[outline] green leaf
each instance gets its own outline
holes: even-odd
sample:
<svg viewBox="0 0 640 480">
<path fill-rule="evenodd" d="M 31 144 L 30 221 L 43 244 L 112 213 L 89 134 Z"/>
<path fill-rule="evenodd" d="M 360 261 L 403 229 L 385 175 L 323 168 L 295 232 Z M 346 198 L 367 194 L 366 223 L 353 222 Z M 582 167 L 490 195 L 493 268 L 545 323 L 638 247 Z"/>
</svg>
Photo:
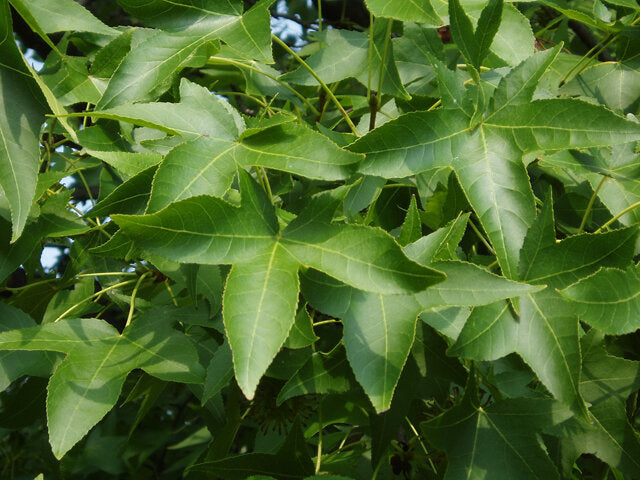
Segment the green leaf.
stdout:
<svg viewBox="0 0 640 480">
<path fill-rule="evenodd" d="M 528 103 L 532 100 L 535 90 L 541 78 L 553 62 L 558 56 L 561 50 L 559 46 L 531 56 L 509 72 L 506 76 L 502 77 L 498 86 L 493 95 L 491 102 L 492 112 L 496 112 L 502 108 L 512 105 L 520 105 Z"/>
<path fill-rule="evenodd" d="M 101 110 L 134 101 L 153 100 L 169 87 L 169 83 L 157 79 L 170 79 L 177 71 L 189 66 L 202 66 L 210 56 L 210 41 L 222 38 L 231 47 L 247 56 L 267 63 L 271 62 L 269 16 L 265 1 L 259 2 L 243 15 L 238 14 L 236 5 L 236 14 L 231 14 L 190 8 L 189 2 L 167 2 L 163 0 L 155 0 L 151 2 L 144 2 L 143 6 L 150 8 L 152 17 L 161 8 L 172 5 L 187 13 L 186 23 L 190 26 L 184 30 L 184 25 L 174 25 L 166 31 L 155 31 L 130 51 L 121 63 L 111 79 L 97 107 Z M 185 17 L 178 16 L 175 20 L 179 21 Z"/>
<path fill-rule="evenodd" d="M 303 304 L 296 315 L 294 324 L 293 325 L 285 343 L 285 347 L 292 349 L 304 348 L 316 342 L 320 338 L 316 336 L 313 329 L 312 320 L 306 309 L 306 304 Z"/>
<path fill-rule="evenodd" d="M 590 67 L 567 83 L 560 89 L 560 93 L 592 98 L 614 110 L 625 112 L 632 110 L 637 105 L 640 94 L 640 72 L 621 63 L 602 63 Z"/>
<path fill-rule="evenodd" d="M 456 218 L 443 227 L 403 248 L 409 258 L 423 265 L 427 265 L 439 260 L 457 260 L 456 249 L 462 238 L 466 230 L 469 214 L 461 214 Z"/>
<path fill-rule="evenodd" d="M 538 441 L 536 433 L 561 422 L 570 417 L 570 412 L 560 404 L 546 399 L 529 399 L 523 398 L 503 400 L 487 407 L 481 406 L 475 381 L 471 375 L 462 402 L 433 420 L 420 424 L 429 442 L 447 452 L 449 463 L 444 479 L 495 477 L 503 477 L 523 479 L 560 479 L 558 473 L 549 457 Z M 495 455 L 498 450 L 501 454 Z"/>
<path fill-rule="evenodd" d="M 475 61 L 475 65 L 479 67 L 481 63 L 488 53 L 501 22 L 503 7 L 503 0 L 489 0 L 487 6 L 483 9 L 477 24 L 475 32 L 475 42 L 477 43 L 478 55 Z"/>
<path fill-rule="evenodd" d="M 445 278 L 440 272 L 411 262 L 387 233 L 377 229 L 354 225 L 328 224 L 339 201 L 327 195 L 319 197 L 283 231 L 279 232 L 273 207 L 263 192 L 244 170 L 239 170 L 242 202 L 239 208 L 213 197 L 193 197 L 173 204 L 158 213 L 143 216 L 117 215 L 113 217 L 125 234 L 139 247 L 180 263 L 234 264 L 227 280 L 223 301 L 224 319 L 234 357 L 234 367 L 238 383 L 247 397 L 252 398 L 261 377 L 286 339 L 294 321 L 298 294 L 297 271 L 301 265 L 311 266 L 353 286 L 379 293 L 403 293 L 419 291 Z"/>
<path fill-rule="evenodd" d="M 233 368 L 232 353 L 227 341 L 215 351 L 207 368 L 202 397 L 201 402 L 203 405 L 221 391 L 229 382 L 233 377 L 234 372 Z"/>
<path fill-rule="evenodd" d="M 393 393 L 412 345 L 414 336 L 417 316 L 425 310 L 443 306 L 484 304 L 495 299 L 516 296 L 539 288 L 510 281 L 491 274 L 478 267 L 460 262 L 438 262 L 431 266 L 446 273 L 447 277 L 445 281 L 412 296 L 404 295 L 384 295 L 365 292 L 345 287 L 317 274 L 305 275 L 302 282 L 302 292 L 313 307 L 325 313 L 341 317 L 343 321 L 343 336 L 348 358 L 356 377 L 378 412 L 388 409 L 391 403 Z"/>
<path fill-rule="evenodd" d="M 39 27 L 45 33 L 52 33 L 64 31 L 79 31 L 92 32 L 108 36 L 116 35 L 117 31 L 107 26 L 81 5 L 73 0 L 52 0 L 45 2 L 34 0 L 10 0 L 13 6 L 34 30 Z"/>
<path fill-rule="evenodd" d="M 252 258 L 250 263 L 236 263 L 232 268 L 227 279 L 223 302 L 223 315 L 230 346 L 233 352 L 235 375 L 241 389 L 251 398 L 260 379 L 285 341 L 294 322 L 298 297 L 299 285 L 297 273 L 299 265 L 277 241 L 269 250 Z"/>
<path fill-rule="evenodd" d="M 11 242 L 15 242 L 21 235 L 25 226 L 36 187 L 40 156 L 39 137 L 45 111 L 38 88 L 30 74 L 13 39 L 11 19 L 8 3 L 4 2 L 0 7 L 0 66 L 0 89 L 3 93 L 0 97 L 0 109 L 3 113 L 0 117 L 0 186 L 7 198 L 11 212 L 12 226 Z"/>
<path fill-rule="evenodd" d="M 546 284 L 558 289 L 562 289 L 575 282 L 594 273 L 601 267 L 625 268 L 629 266 L 634 254 L 636 240 L 638 232 L 636 227 L 629 227 L 603 233 L 575 235 L 540 250 L 535 259 L 535 263 L 527 266 L 526 275 L 522 280 L 531 283 Z"/>
<path fill-rule="evenodd" d="M 524 105 L 505 105 L 491 114 L 473 131 L 469 131 L 467 117 L 461 112 L 443 111 L 408 113 L 379 127 L 351 145 L 350 150 L 368 154 L 361 167 L 360 172 L 390 178 L 415 174 L 437 167 L 452 166 L 465 193 L 477 214 L 496 252 L 500 266 L 507 278 L 515 278 L 520 250 L 527 231 L 535 217 L 534 200 L 522 159 L 523 153 L 549 149 L 564 149 L 574 147 L 593 147 L 627 142 L 640 137 L 640 124 L 626 120 L 601 107 L 567 99 L 552 99 L 529 102 Z"/>
<path fill-rule="evenodd" d="M 439 272 L 419 265 L 407 259 L 391 236 L 381 230 L 355 225 L 326 224 L 318 222 L 312 222 L 297 230 L 284 229 L 281 242 L 284 247 L 304 265 L 320 270 L 350 285 L 368 291 L 388 294 L 420 291 L 443 280 L 444 276 Z"/>
<path fill-rule="evenodd" d="M 403 246 L 418 240 L 422 237 L 422 224 L 416 201 L 415 196 L 411 196 L 411 201 L 397 240 L 400 245 Z"/>
<path fill-rule="evenodd" d="M 349 310 L 343 317 L 343 339 L 350 364 L 358 381 L 363 387 L 377 412 L 382 412 L 390 407 L 393 394 L 413 342 L 417 315 L 420 308 L 412 297 L 375 294 L 366 294 L 362 292 L 354 292 Z M 377 320 L 372 323 L 372 317 Z"/>
<path fill-rule="evenodd" d="M 24 375 L 48 377 L 51 373 L 59 355 L 49 352 L 3 351 L 0 355 L 0 388 L 3 392 L 9 387 L 11 383 Z M 0 326 L 0 332 L 24 328 L 32 327 L 36 325 L 32 318 L 20 310 L 4 303 L 0 303 L 0 314 L 2 317 L 2 323 Z"/>
<path fill-rule="evenodd" d="M 189 467 L 188 472 L 197 472 L 220 476 L 232 480 L 236 479 L 241 480 L 250 475 L 270 475 L 280 480 L 286 479 L 299 478 L 313 474 L 314 468 L 300 424 L 296 421 L 285 441 L 275 454 L 257 453 L 251 453 L 243 455 L 231 456 L 217 460 L 201 462 Z"/>
<path fill-rule="evenodd" d="M 197 354 L 193 345 L 185 336 L 169 327 L 172 322 L 166 312 L 152 311 L 136 319 L 121 335 L 111 326 L 102 320 L 92 319 L 73 319 L 0 333 L 0 350 L 42 350 L 66 353 L 66 357 L 55 371 L 49 382 L 47 400 L 47 413 L 50 443 L 56 458 L 61 458 L 115 405 L 127 374 L 135 368 L 141 368 L 153 375 L 165 380 L 193 383 L 199 383 L 203 380 L 204 372 L 197 359 Z"/>
<path fill-rule="evenodd" d="M 630 267 L 623 271 L 611 268 L 603 268 L 591 276 L 583 279 L 561 291 L 562 295 L 570 300 L 581 320 L 609 334 L 621 335 L 632 332 L 640 327 L 640 265 Z"/>
<path fill-rule="evenodd" d="M 570 472 L 578 456 L 583 453 L 590 453 L 629 476 L 633 476 L 640 466 L 639 458 L 640 444 L 634 429 L 628 421 L 625 410 L 625 401 L 630 394 L 639 388 L 639 366 L 637 362 L 609 355 L 605 349 L 603 334 L 594 329 L 582 337 L 583 365 L 583 374 L 580 387 L 586 400 L 592 404 L 590 410 L 592 422 L 588 424 L 580 424 L 570 429 L 573 434 L 560 436 L 561 460 L 564 472 Z"/>
<path fill-rule="evenodd" d="M 370 49 L 370 36 L 365 33 L 338 29 L 325 31 L 318 39 L 322 44 L 323 48 L 309 56 L 305 61 L 327 85 L 350 77 L 355 78 L 363 85 L 367 86 L 371 77 L 371 89 L 378 89 L 378 80 L 380 76 L 380 69 L 384 69 L 382 92 L 388 94 L 409 99 L 409 95 L 402 84 L 394 59 L 392 43 L 387 38 L 388 23 L 393 20 L 381 19 L 373 23 L 373 44 Z M 318 85 L 317 81 L 303 66 L 298 69 L 281 76 L 281 80 L 302 85 Z M 371 49 L 371 65 L 369 65 L 369 53 Z M 387 42 L 386 55 L 383 54 Z"/>
<path fill-rule="evenodd" d="M 367 0 L 367 6 L 370 12 L 377 17 L 386 17 L 408 22 L 426 23 L 434 25 L 440 25 L 442 21 L 431 5 L 430 1 L 415 2 L 410 0 Z"/>
<path fill-rule="evenodd" d="M 467 64 L 473 67 L 478 67 L 483 58 L 480 58 L 480 47 L 478 44 L 471 21 L 465 12 L 459 0 L 450 0 L 448 3 L 450 24 L 451 26 L 451 36 L 462 54 Z"/>
<path fill-rule="evenodd" d="M 134 176 L 117 187 L 108 195 L 94 206 L 89 213 L 93 216 L 103 216 L 120 213 L 125 214 L 139 214 L 143 213 L 147 205 L 150 193 L 153 178 L 156 172 L 156 167 L 150 167 Z"/>
<path fill-rule="evenodd" d="M 262 127 L 245 128 L 244 122 L 226 101 L 219 99 L 204 88 L 183 79 L 181 86 L 181 102 L 176 104 L 166 103 L 154 103 L 118 106 L 112 109 L 91 113 L 97 117 L 131 122 L 138 125 L 156 128 L 169 133 L 182 135 L 189 140 L 174 147 L 164 158 L 154 178 L 148 212 L 155 212 L 176 201 L 203 194 L 221 196 L 229 189 L 238 166 L 259 166 L 288 172 L 310 178 L 326 180 L 343 180 L 350 176 L 361 156 L 341 149 L 324 136 L 302 125 L 291 123 L 288 118 L 269 123 Z M 96 146 L 87 144 L 87 133 L 81 139 L 88 151 L 106 161 L 106 156 L 96 153 Z"/>
<path fill-rule="evenodd" d="M 319 352 L 314 352 L 302 366 L 286 383 L 279 392 L 276 402 L 279 405 L 291 398 L 302 395 L 313 394 L 341 393 L 347 392 L 357 387 L 343 346 L 340 344 L 326 354 Z"/>
</svg>

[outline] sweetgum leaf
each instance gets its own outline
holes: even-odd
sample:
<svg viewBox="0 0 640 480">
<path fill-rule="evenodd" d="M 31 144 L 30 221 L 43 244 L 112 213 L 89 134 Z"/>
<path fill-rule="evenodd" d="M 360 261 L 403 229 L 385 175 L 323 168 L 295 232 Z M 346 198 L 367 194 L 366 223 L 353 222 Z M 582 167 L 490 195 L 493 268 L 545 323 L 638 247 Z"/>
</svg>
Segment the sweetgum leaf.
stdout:
<svg viewBox="0 0 640 480">
<path fill-rule="evenodd" d="M 394 391 L 413 342 L 417 317 L 421 312 L 444 306 L 482 305 L 498 299 L 520 295 L 540 288 L 511 281 L 494 275 L 476 266 L 460 262 L 437 262 L 431 265 L 447 275 L 447 280 L 414 295 L 385 295 L 365 292 L 344 286 L 316 272 L 304 275 L 302 279 L 302 290 L 305 297 L 313 307 L 327 314 L 342 317 L 344 329 L 344 342 L 348 358 L 356 377 L 378 412 L 384 411 L 390 407 Z"/>
<path fill-rule="evenodd" d="M 0 333 L 0 350 L 13 350 L 53 351 L 67 354 L 50 379 L 47 398 L 47 413 L 50 443 L 56 458 L 62 458 L 117 402 L 124 380 L 132 369 L 141 368 L 151 374 L 165 380 L 192 383 L 201 383 L 205 374 L 199 363 L 195 347 L 184 335 L 171 328 L 172 320 L 166 311 L 152 311 L 138 318 L 121 334 L 103 320 L 91 319 L 71 319 L 49 324 L 8 331 Z"/>
<path fill-rule="evenodd" d="M 13 38 L 11 18 L 8 3 L 4 2 L 0 6 L 0 72 L 0 109 L 3 113 L 0 118 L 0 186 L 8 201 L 11 214 L 12 226 L 11 242 L 16 241 L 22 233 L 25 226 L 36 188 L 40 154 L 39 144 L 40 130 L 46 112 L 38 92 L 38 88 L 27 68 Z"/>
<path fill-rule="evenodd" d="M 299 265 L 278 242 L 274 242 L 270 249 L 252 258 L 250 263 L 238 263 L 233 266 L 227 278 L 223 302 L 223 315 L 226 331 L 233 353 L 235 374 L 239 385 L 245 392 L 253 390 L 285 341 L 294 322 L 298 299 L 299 283 L 297 273 Z"/>
<path fill-rule="evenodd" d="M 52 352 L 22 351 L 5 351 L 0 354 L 0 390 L 5 391 L 11 383 L 24 375 L 48 377 L 51 373 L 59 356 L 58 354 Z M 2 323 L 0 327 L 1 332 L 31 327 L 35 326 L 36 324 L 31 317 L 20 310 L 5 303 L 0 303 L 0 314 L 2 317 Z"/>
<path fill-rule="evenodd" d="M 640 387 L 640 363 L 609 355 L 605 348 L 603 333 L 592 328 L 581 340 L 583 355 L 583 373 L 580 383 L 580 387 L 586 401 L 591 403 L 590 411 L 592 421 L 588 424 L 582 423 L 566 430 L 569 434 L 560 436 L 561 461 L 564 472 L 570 472 L 577 457 L 583 453 L 590 453 L 629 476 L 634 476 L 640 467 L 640 442 L 625 413 L 625 402 L 628 396 Z"/>
<path fill-rule="evenodd" d="M 591 276 L 583 279 L 561 291 L 562 295 L 568 298 L 582 320 L 606 333 L 619 335 L 629 333 L 640 328 L 640 267 L 636 265 L 623 270 L 608 268 L 603 268 Z"/>
<path fill-rule="evenodd" d="M 507 278 L 516 278 L 519 252 L 528 229 L 535 217 L 534 202 L 527 173 L 522 162 L 522 155 L 528 152 L 602 146 L 627 142 L 640 138 L 640 124 L 624 119 L 599 106 L 571 99 L 546 99 L 523 103 L 533 94 L 533 86 L 521 81 L 532 70 L 534 78 L 549 65 L 549 54 L 545 54 L 541 62 L 535 56 L 516 67 L 511 82 L 506 81 L 500 89 L 498 99 L 499 108 L 489 115 L 473 130 L 468 127 L 468 119 L 462 111 L 442 111 L 407 113 L 385 124 L 356 141 L 349 147 L 352 151 L 366 153 L 367 157 L 360 167 L 361 173 L 389 178 L 413 175 L 438 167 L 451 166 L 493 245 L 501 268 Z"/>
<path fill-rule="evenodd" d="M 433 420 L 421 424 L 422 429 L 430 442 L 447 452 L 449 463 L 444 479 L 495 477 L 505 477 L 519 479 L 560 479 L 559 475 L 552 461 L 537 439 L 536 433 L 557 424 L 570 417 L 570 412 L 559 403 L 546 399 L 529 399 L 523 398 L 503 400 L 486 407 L 480 405 L 476 382 L 471 374 L 462 402 Z"/>
<path fill-rule="evenodd" d="M 187 141 L 172 148 L 162 161 L 154 178 L 148 212 L 155 212 L 176 201 L 199 195 L 223 196 L 230 187 L 238 166 L 259 166 L 283 171 L 315 179 L 330 180 L 344 180 L 352 174 L 361 156 L 341 149 L 326 137 L 302 125 L 292 122 L 289 116 L 282 116 L 247 129 L 244 121 L 228 103 L 212 94 L 206 89 L 183 79 L 180 87 L 181 103 L 150 103 L 120 106 L 93 113 L 96 117 L 130 122 L 142 126 L 152 127 L 171 134 L 183 136 Z M 106 160 L 86 143 L 87 138 L 83 138 L 83 143 L 92 154 Z"/>
<path fill-rule="evenodd" d="M 410 261 L 390 235 L 381 230 L 362 226 L 329 223 L 340 200 L 327 194 L 317 197 L 284 231 L 279 232 L 274 209 L 264 193 L 244 170 L 239 169 L 242 206 L 236 207 L 214 197 L 194 197 L 172 204 L 158 213 L 140 216 L 117 215 L 113 217 L 125 235 L 132 239 L 136 246 L 180 263 L 234 264 L 228 277 L 223 300 L 224 320 L 233 355 L 236 378 L 246 397 L 252 398 L 260 379 L 286 339 L 294 321 L 298 295 L 297 272 L 301 265 L 316 268 L 350 285 L 372 292 L 387 294 L 417 292 L 443 280 L 445 275 L 437 271 Z"/>
<path fill-rule="evenodd" d="M 403 21 L 410 22 L 425 23 L 439 26 L 442 22 L 438 15 L 433 8 L 430 1 L 416 2 L 409 0 L 367 0 L 367 6 L 371 13 L 378 17 L 387 17 Z"/>
<path fill-rule="evenodd" d="M 34 30 L 40 29 L 44 33 L 52 33 L 64 31 L 80 31 L 91 32 L 110 36 L 117 35 L 118 31 L 106 25 L 78 3 L 72 0 L 52 0 L 45 2 L 34 0 L 12 0 L 11 4 Z"/>
<path fill-rule="evenodd" d="M 220 2 L 207 2 L 206 8 L 194 8 L 190 1 L 170 2 L 163 0 L 155 0 L 151 2 L 140 2 L 131 0 L 121 3 L 130 8 L 140 6 L 138 13 L 153 23 L 159 11 L 174 9 L 174 16 L 162 17 L 158 26 L 165 29 L 155 31 L 128 53 L 113 75 L 97 107 L 103 109 L 135 101 L 144 101 L 153 100 L 168 88 L 169 84 L 159 79 L 169 79 L 178 71 L 188 66 L 202 66 L 209 57 L 209 45 L 211 41 L 221 39 L 245 56 L 268 63 L 272 61 L 270 42 L 269 14 L 266 2 L 259 2 L 242 15 L 239 2 L 231 2 L 233 13 L 229 13 L 229 6 L 224 4 L 220 12 Z"/>
</svg>

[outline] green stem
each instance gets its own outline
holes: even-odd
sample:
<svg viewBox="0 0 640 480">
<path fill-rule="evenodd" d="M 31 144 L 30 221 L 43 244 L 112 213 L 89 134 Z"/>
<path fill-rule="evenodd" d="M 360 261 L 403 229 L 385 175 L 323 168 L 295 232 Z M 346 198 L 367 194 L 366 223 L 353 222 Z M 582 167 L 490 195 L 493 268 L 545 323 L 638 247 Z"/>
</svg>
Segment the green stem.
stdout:
<svg viewBox="0 0 640 480">
<path fill-rule="evenodd" d="M 367 92 L 367 99 L 370 103 L 371 99 L 372 62 L 373 54 L 373 39 L 374 39 L 373 35 L 374 17 L 372 13 L 370 13 L 369 39 L 368 52 L 368 69 Z"/>
<path fill-rule="evenodd" d="M 388 46 L 391 34 L 393 23 L 394 23 L 392 19 L 388 19 L 388 25 L 387 30 L 385 34 L 385 39 L 381 61 L 380 68 L 380 72 L 378 81 L 377 100 L 377 110 L 379 110 L 381 104 L 382 90 L 384 80 L 385 66 L 386 58 L 388 50 Z"/>
<path fill-rule="evenodd" d="M 437 470 L 430 457 L 430 456 L 429 452 L 424 444 L 420 435 L 410 420 L 406 415 L 405 419 L 413 433 L 418 439 L 418 441 L 426 455 L 429 463 L 433 471 L 436 475 L 438 474 Z"/>
<path fill-rule="evenodd" d="M 318 424 L 319 422 L 318 438 L 317 455 L 315 469 L 315 474 L 319 473 L 321 468 L 322 454 L 322 428 L 323 430 L 322 421 L 322 404 L 320 399 L 318 405 Z"/>
<path fill-rule="evenodd" d="M 480 231 L 475 225 L 471 219 L 469 219 L 469 224 L 479 238 L 482 242 L 493 255 L 496 255 L 496 253 L 492 246 L 489 243 L 484 237 Z"/>
<path fill-rule="evenodd" d="M 597 186 L 590 199 L 586 208 L 578 230 L 578 234 L 582 233 L 583 230 L 596 198 L 600 190 L 607 178 L 606 176 L 603 176 L 601 180 Z"/>
<path fill-rule="evenodd" d="M 276 77 L 254 66 L 230 59 L 219 57 L 211 57 L 208 63 L 215 64 L 228 64 L 254 71 L 267 77 L 278 83 L 296 95 L 303 103 L 309 107 L 314 114 L 318 115 L 319 113 L 315 107 L 308 101 L 306 97 L 301 94 L 287 83 L 280 80 Z"/>
<path fill-rule="evenodd" d="M 570 69 L 560 82 L 560 86 L 564 85 L 574 72 L 580 67 L 580 68 L 576 74 L 577 77 L 588 65 L 588 61 L 593 57 L 599 55 L 600 52 L 610 44 L 618 39 L 619 34 L 612 35 L 610 34 L 588 51 L 574 67 Z M 631 22 L 629 26 L 636 25 L 640 20 L 640 16 Z M 582 66 L 586 60 L 587 65 Z"/>
<path fill-rule="evenodd" d="M 138 275 L 134 272 L 99 272 L 97 273 L 85 273 L 76 275 L 76 278 L 88 277 L 111 276 L 131 276 Z"/>
<path fill-rule="evenodd" d="M 627 213 L 631 211 L 636 208 L 640 207 L 640 201 L 639 201 L 622 210 L 621 212 L 616 215 L 608 221 L 595 231 L 595 233 L 599 233 L 604 229 L 608 228 L 609 226 Z"/>
<path fill-rule="evenodd" d="M 313 323 L 313 327 L 319 326 L 327 324 L 337 323 L 341 323 L 341 321 L 336 319 L 327 319 L 329 320 L 318 321 L 320 322 Z"/>
<path fill-rule="evenodd" d="M 59 321 L 65 317 L 68 314 L 84 303 L 107 292 L 126 285 L 136 282 L 136 280 L 129 280 L 127 281 L 123 281 L 105 288 L 78 302 L 66 310 L 54 320 L 54 323 Z"/>
<path fill-rule="evenodd" d="M 351 119 L 331 90 L 326 84 L 308 64 L 299 56 L 284 42 L 278 37 L 272 34 L 271 36 L 273 40 L 281 46 L 298 62 L 306 69 L 308 70 L 325 91 L 327 95 L 336 105 L 352 131 L 357 136 L 361 136 Z"/>
<path fill-rule="evenodd" d="M 151 272 L 145 272 L 138 278 L 131 295 L 130 307 L 125 325 L 125 328 L 129 326 L 131 322 L 133 315 L 135 307 L 135 298 L 142 282 L 144 278 L 148 276 Z"/>
</svg>

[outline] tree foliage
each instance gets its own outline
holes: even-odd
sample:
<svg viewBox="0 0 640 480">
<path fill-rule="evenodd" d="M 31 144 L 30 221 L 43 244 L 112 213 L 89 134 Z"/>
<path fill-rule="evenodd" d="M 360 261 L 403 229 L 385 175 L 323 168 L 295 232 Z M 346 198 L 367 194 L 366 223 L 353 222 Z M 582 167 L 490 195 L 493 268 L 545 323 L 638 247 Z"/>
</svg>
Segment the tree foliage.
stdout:
<svg viewBox="0 0 640 480">
<path fill-rule="evenodd" d="M 636 478 L 640 469 L 639 421 L 640 226 L 640 72 L 640 6 L 633 0 L 555 2 L 348 0 L 289 1 L 147 0 L 74 1 L 0 0 L 0 442 L 3 478 L 62 478 L 445 479 L 492 478 L 539 479 Z"/>
</svg>

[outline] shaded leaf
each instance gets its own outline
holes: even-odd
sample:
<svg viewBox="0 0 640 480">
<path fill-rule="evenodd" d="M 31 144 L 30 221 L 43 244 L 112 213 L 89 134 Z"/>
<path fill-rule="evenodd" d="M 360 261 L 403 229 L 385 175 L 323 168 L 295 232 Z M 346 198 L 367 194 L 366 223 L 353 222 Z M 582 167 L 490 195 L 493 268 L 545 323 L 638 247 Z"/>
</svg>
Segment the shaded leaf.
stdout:
<svg viewBox="0 0 640 480">
<path fill-rule="evenodd" d="M 94 319 L 73 319 L 0 333 L 0 350 L 45 350 L 66 353 L 66 357 L 55 371 L 49 382 L 47 400 L 47 413 L 50 441 L 55 457 L 61 458 L 115 405 L 127 374 L 135 368 L 141 368 L 153 375 L 165 380 L 195 383 L 202 382 L 204 372 L 197 360 L 197 355 L 193 345 L 184 335 L 170 328 L 172 321 L 168 316 L 152 311 L 146 315 L 138 318 L 121 335 L 105 321 Z"/>
</svg>

